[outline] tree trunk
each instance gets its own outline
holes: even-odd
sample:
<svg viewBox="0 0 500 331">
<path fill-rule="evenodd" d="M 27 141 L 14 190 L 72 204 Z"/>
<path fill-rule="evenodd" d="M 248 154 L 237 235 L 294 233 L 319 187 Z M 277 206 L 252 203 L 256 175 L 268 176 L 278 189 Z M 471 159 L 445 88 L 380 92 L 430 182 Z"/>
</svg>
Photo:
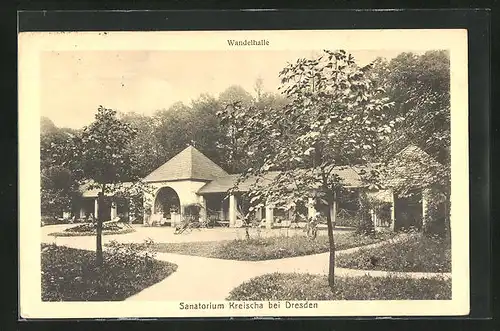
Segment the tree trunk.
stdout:
<svg viewBox="0 0 500 331">
<path fill-rule="evenodd" d="M 96 229 L 96 266 L 102 266 L 103 262 L 102 234 L 103 218 L 104 212 L 103 214 L 104 204 L 105 186 L 103 183 L 102 191 L 98 193 L 98 211 Z"/>
<path fill-rule="evenodd" d="M 337 193 L 335 190 L 333 193 L 333 198 L 332 205 L 329 207 L 333 212 L 332 216 L 331 214 L 332 224 L 332 225 L 335 230 L 336 224 L 337 218 L 336 220 L 337 212 L 337 207 L 336 203 L 337 197 Z"/>
<path fill-rule="evenodd" d="M 327 228 L 329 243 L 329 270 L 328 279 L 329 285 L 333 293 L 334 287 L 335 255 L 335 245 L 333 232 L 332 217 L 331 212 L 333 204 L 333 195 L 330 193 L 328 193 L 328 199 L 327 224 Z"/>
</svg>

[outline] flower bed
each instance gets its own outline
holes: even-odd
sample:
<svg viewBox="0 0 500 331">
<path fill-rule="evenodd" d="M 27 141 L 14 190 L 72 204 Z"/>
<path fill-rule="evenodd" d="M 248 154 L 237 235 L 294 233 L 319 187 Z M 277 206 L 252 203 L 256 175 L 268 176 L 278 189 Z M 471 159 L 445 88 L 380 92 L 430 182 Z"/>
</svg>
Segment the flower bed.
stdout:
<svg viewBox="0 0 500 331">
<path fill-rule="evenodd" d="M 96 223 L 85 223 L 81 224 L 68 228 L 61 232 L 49 233 L 50 236 L 62 237 L 81 236 L 96 236 Z M 136 231 L 131 227 L 126 227 L 122 224 L 117 222 L 108 222 L 103 224 L 103 228 L 102 235 L 113 235 L 130 233 Z"/>
<path fill-rule="evenodd" d="M 177 265 L 171 263 L 154 260 L 154 253 L 145 245 L 131 249 L 125 250 L 121 244 L 112 243 L 104 253 L 104 263 L 100 267 L 95 265 L 96 256 L 95 252 L 75 249 L 53 245 L 42 245 L 41 261 L 42 269 L 42 301 L 118 301 L 123 300 L 164 279 L 176 271 Z"/>
<path fill-rule="evenodd" d="M 288 274 L 274 273 L 257 277 L 234 288 L 230 293 L 227 299 L 232 301 L 243 300 L 251 301 L 270 300 L 396 300 L 451 300 L 451 280 L 437 278 L 427 279 L 419 279 L 388 277 L 373 277 L 369 276 L 357 277 L 335 277 L 335 289 L 333 293 L 328 284 L 327 276 L 292 273 Z"/>
</svg>

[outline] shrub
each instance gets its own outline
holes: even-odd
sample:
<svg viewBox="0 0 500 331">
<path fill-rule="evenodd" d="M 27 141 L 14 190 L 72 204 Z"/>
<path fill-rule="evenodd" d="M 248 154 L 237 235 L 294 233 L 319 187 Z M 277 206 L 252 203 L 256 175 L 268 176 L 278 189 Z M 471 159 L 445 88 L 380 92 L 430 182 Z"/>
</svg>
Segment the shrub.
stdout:
<svg viewBox="0 0 500 331">
<path fill-rule="evenodd" d="M 356 231 L 356 233 L 364 235 L 372 235 L 375 233 L 375 229 L 374 224 L 372 218 L 371 211 L 373 208 L 373 200 L 369 198 L 365 192 L 359 193 L 359 209 L 357 214 L 358 224 Z"/>
<path fill-rule="evenodd" d="M 346 268 L 372 270 L 381 270 L 403 272 L 451 272 L 451 243 L 449 239 L 436 236 L 425 236 L 420 233 L 415 233 L 409 230 L 408 235 L 398 242 L 390 243 L 374 248 L 369 249 L 361 248 L 355 252 L 339 256 L 337 259 L 337 266 Z"/>
<path fill-rule="evenodd" d="M 373 223 L 372 216 L 369 210 L 363 208 L 358 212 L 357 217 L 358 224 L 356 229 L 356 233 L 360 235 L 373 235 L 375 232 L 374 224 Z"/>
<path fill-rule="evenodd" d="M 357 211 L 352 211 L 343 209 L 342 208 L 336 216 L 335 226 L 339 226 L 350 227 L 356 228 L 358 226 L 359 222 L 357 215 Z"/>
<path fill-rule="evenodd" d="M 192 203 L 194 204 L 189 204 L 184 206 L 184 213 L 185 215 L 194 219 L 198 219 L 200 217 L 201 209 L 202 211 L 202 207 L 200 204 Z"/>
<path fill-rule="evenodd" d="M 423 225 L 423 234 L 446 236 L 450 234 L 449 223 L 449 202 L 447 198 L 442 193 L 438 191 L 431 190 L 427 193 L 429 194 L 428 201 L 427 210 L 427 214 L 424 220 Z"/>
<path fill-rule="evenodd" d="M 334 293 L 329 287 L 327 276 L 306 274 L 291 273 L 287 274 L 275 273 L 257 277 L 234 288 L 230 293 L 227 299 L 232 301 L 241 300 L 281 300 L 403 300 L 436 300 L 451 299 L 451 281 L 442 278 L 418 279 L 391 277 L 373 277 L 369 276 L 355 277 L 336 277 Z"/>
<path fill-rule="evenodd" d="M 149 242 L 133 247 L 124 247 L 120 244 L 114 242 L 107 246 L 104 256 L 104 262 L 102 266 L 95 266 L 95 252 L 75 249 L 53 245 L 42 245 L 42 301 L 111 301 L 122 300 L 135 294 L 167 277 L 175 271 L 177 266 L 171 263 L 154 260 L 154 252 L 151 248 L 153 243 Z"/>
<path fill-rule="evenodd" d="M 151 263 L 154 259 L 157 253 L 155 248 L 155 244 L 152 240 L 148 238 L 144 242 L 140 244 L 136 243 L 132 244 L 119 243 L 118 241 L 114 240 L 105 245 L 110 257 L 115 261 L 120 261 L 127 264 L 127 261 L 142 261 L 146 264 Z"/>
</svg>

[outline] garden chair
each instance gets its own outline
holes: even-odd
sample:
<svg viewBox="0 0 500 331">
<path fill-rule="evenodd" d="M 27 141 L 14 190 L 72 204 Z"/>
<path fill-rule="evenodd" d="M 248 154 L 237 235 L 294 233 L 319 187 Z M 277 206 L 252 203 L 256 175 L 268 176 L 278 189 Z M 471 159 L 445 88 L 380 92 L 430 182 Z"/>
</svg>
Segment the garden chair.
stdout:
<svg viewBox="0 0 500 331">
<path fill-rule="evenodd" d="M 185 232 L 189 232 L 194 228 L 199 228 L 200 225 L 199 222 L 195 222 L 191 219 L 189 218 L 183 217 L 183 220 L 179 226 L 178 225 L 174 231 L 174 234 L 180 234 Z"/>
<path fill-rule="evenodd" d="M 208 219 L 200 219 L 199 224 L 200 222 L 200 228 L 209 228 L 210 226 L 210 220 Z"/>
<path fill-rule="evenodd" d="M 199 220 L 195 220 L 191 218 L 187 220 L 188 224 L 188 228 L 191 229 L 199 229 L 197 230 L 201 231 L 202 224 Z"/>
<path fill-rule="evenodd" d="M 132 225 L 128 222 L 124 222 L 126 221 L 122 222 L 123 227 L 126 228 L 130 228 L 128 229 L 132 228 Z"/>
<path fill-rule="evenodd" d="M 188 230 L 189 226 L 189 222 L 183 222 L 176 226 L 176 227 L 174 231 L 174 234 L 181 234 Z"/>
</svg>

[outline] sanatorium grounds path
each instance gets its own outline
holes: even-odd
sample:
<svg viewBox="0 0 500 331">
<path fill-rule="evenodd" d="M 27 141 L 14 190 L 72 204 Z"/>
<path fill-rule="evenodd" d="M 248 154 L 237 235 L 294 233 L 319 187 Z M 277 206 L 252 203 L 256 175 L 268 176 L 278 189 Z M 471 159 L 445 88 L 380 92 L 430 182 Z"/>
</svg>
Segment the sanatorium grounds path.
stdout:
<svg viewBox="0 0 500 331">
<path fill-rule="evenodd" d="M 172 301 L 225 300 L 231 290 L 244 282 L 261 275 L 277 272 L 284 273 L 294 273 L 327 274 L 329 253 L 325 253 L 263 261 L 237 261 L 167 253 L 157 253 L 156 259 L 178 264 L 178 270 L 165 279 L 126 299 L 140 301 Z M 364 270 L 341 268 L 336 267 L 335 276 L 354 277 L 369 275 L 375 277 L 382 277 L 393 276 L 415 278 L 429 278 L 434 277 L 451 278 L 451 273 L 394 272 L 371 270 Z M 58 245 L 87 250 L 95 251 L 95 237 L 59 237 L 55 241 Z M 352 253 L 362 248 L 366 249 L 379 247 L 389 242 L 395 242 L 403 239 L 403 234 L 390 240 L 368 245 L 337 251 L 336 255 Z M 43 242 L 54 242 L 53 238 L 45 234 L 41 236 Z M 105 242 L 115 239 L 119 236 L 105 236 Z"/>
</svg>

